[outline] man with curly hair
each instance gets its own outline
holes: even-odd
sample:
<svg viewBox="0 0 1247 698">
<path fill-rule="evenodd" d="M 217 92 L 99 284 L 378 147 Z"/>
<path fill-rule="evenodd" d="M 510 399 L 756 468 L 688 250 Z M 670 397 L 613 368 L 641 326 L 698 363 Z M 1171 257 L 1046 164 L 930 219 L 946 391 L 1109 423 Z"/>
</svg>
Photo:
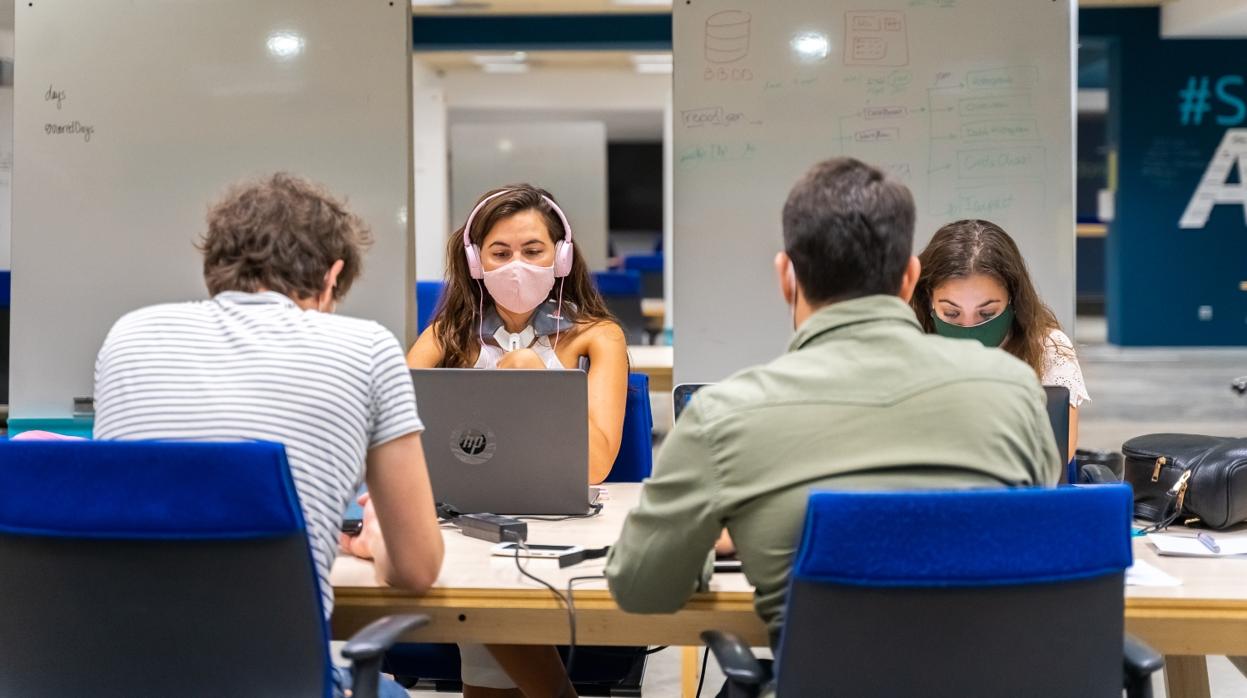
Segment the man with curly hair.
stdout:
<svg viewBox="0 0 1247 698">
<path fill-rule="evenodd" d="M 422 426 L 403 352 L 396 338 L 378 323 L 334 315 L 333 309 L 359 275 L 370 234 L 364 222 L 323 189 L 297 177 L 281 173 L 235 187 L 210 210 L 200 246 L 210 300 L 150 306 L 127 314 L 113 326 L 98 354 L 95 379 L 97 439 L 148 439 L 261 440 L 283 443 L 303 511 L 327 619 L 332 611 L 333 593 L 328 574 L 338 549 L 342 515 L 363 479 L 368 482 L 370 498 L 365 509 L 365 532 L 350 544 L 373 557 L 381 580 L 419 592 L 429 589 L 440 571 L 443 549 L 421 443 Z M 406 696 L 396 683 L 385 684 L 382 696 Z"/>
</svg>

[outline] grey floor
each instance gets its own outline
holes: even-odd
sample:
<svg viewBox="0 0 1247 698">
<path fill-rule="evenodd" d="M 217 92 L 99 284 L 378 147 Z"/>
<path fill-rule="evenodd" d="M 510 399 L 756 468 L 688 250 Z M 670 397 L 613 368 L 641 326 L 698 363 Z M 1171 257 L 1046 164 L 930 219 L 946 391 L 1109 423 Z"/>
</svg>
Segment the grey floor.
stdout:
<svg viewBox="0 0 1247 698">
<path fill-rule="evenodd" d="M 1103 318 L 1080 318 L 1076 331 L 1080 357 L 1092 402 L 1081 409 L 1080 446 L 1118 450 L 1124 440 L 1136 435 L 1166 431 L 1247 436 L 1247 399 L 1233 395 L 1229 387 L 1230 379 L 1247 373 L 1247 349 L 1121 349 L 1106 344 Z M 644 696 L 655 698 L 678 698 L 680 694 L 680 652 L 673 648 L 652 656 L 644 685 Z M 1247 698 L 1247 680 L 1223 656 L 1209 659 L 1210 681 L 1214 698 Z M 712 696 L 724 679 L 712 662 L 702 696 Z M 1162 681 L 1157 681 L 1157 697 L 1165 696 Z M 413 691 L 412 696 L 428 694 Z M 1247 562 L 1243 568 L 1247 579 Z"/>
</svg>

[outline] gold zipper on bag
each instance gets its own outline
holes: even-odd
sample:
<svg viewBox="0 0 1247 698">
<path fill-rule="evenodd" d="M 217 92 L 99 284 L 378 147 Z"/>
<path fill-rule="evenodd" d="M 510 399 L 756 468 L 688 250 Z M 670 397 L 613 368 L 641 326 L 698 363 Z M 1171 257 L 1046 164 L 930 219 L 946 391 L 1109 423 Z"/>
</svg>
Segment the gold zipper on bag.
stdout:
<svg viewBox="0 0 1247 698">
<path fill-rule="evenodd" d="M 1154 469 L 1151 478 L 1151 482 L 1158 482 L 1161 472 L 1162 466 L 1167 463 L 1167 458 L 1163 456 L 1156 458 Z"/>
<path fill-rule="evenodd" d="M 1184 471 L 1179 479 L 1171 489 L 1170 494 L 1176 494 L 1177 499 L 1175 511 L 1177 515 L 1181 515 L 1185 494 L 1188 488 L 1188 481 L 1191 475 L 1191 470 Z"/>
</svg>

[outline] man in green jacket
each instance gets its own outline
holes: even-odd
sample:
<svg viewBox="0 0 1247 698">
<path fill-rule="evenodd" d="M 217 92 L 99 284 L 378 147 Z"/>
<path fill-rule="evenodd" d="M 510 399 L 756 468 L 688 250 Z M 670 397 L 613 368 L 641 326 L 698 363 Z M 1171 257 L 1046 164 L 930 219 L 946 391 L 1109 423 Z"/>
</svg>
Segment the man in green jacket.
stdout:
<svg viewBox="0 0 1247 698">
<path fill-rule="evenodd" d="M 755 609 L 769 627 L 772 647 L 777 647 L 790 571 L 811 490 L 824 489 L 926 489 L 1055 485 L 1063 470 L 1045 410 L 1045 395 L 1032 369 L 1005 352 L 971 341 L 924 334 L 908 303 L 921 269 L 913 254 L 914 204 L 908 188 L 854 159 L 834 159 L 816 165 L 794 186 L 783 209 L 784 250 L 774 259 L 782 295 L 791 308 L 797 330 L 785 355 L 699 391 L 667 438 L 653 472 L 610 555 L 606 570 L 612 595 L 624 610 L 640 613 L 676 612 L 706 580 L 707 558 L 726 528 L 748 579 L 756 588 Z"/>
</svg>

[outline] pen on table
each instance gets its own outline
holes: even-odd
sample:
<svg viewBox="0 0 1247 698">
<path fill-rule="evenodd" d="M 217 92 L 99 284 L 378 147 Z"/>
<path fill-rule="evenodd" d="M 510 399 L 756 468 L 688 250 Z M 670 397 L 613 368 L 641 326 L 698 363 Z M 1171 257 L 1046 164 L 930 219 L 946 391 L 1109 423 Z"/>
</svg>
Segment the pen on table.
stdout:
<svg viewBox="0 0 1247 698">
<path fill-rule="evenodd" d="M 1196 538 L 1213 553 L 1220 553 L 1221 549 L 1212 536 L 1203 532 L 1198 532 Z"/>
</svg>

